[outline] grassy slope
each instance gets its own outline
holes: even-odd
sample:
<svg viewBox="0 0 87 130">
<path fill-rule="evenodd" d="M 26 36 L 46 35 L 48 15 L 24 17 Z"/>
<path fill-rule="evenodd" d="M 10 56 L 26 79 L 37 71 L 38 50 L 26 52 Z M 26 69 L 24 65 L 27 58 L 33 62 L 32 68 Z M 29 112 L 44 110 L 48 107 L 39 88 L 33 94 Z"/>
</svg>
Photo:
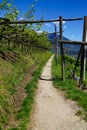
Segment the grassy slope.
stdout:
<svg viewBox="0 0 87 130">
<path fill-rule="evenodd" d="M 40 76 L 44 65 L 51 55 L 50 53 L 46 54 L 48 55 L 44 54 L 44 59 L 42 61 L 38 66 L 38 68 L 34 71 L 32 75 L 33 75 L 33 77 L 31 81 L 30 81 L 28 85 L 27 83 L 26 90 L 27 95 L 26 98 L 24 100 L 20 109 L 18 112 L 17 117 L 17 119 L 19 119 L 21 123 L 19 123 L 21 124 L 17 127 L 9 130 L 15 130 L 13 129 L 20 130 L 26 130 L 27 129 L 27 125 L 29 122 L 31 112 L 33 103 L 34 102 L 35 92 L 35 91 L 37 87 L 38 80 Z"/>
<path fill-rule="evenodd" d="M 54 86 L 59 89 L 61 89 L 61 90 L 66 92 L 65 95 L 65 97 L 73 100 L 76 101 L 79 106 L 82 107 L 83 110 L 85 114 L 84 118 L 85 118 L 86 121 L 87 119 L 87 93 L 85 92 L 84 92 L 78 88 L 77 89 L 75 81 L 68 76 L 69 72 L 68 74 L 68 67 L 66 70 L 66 80 L 64 81 L 62 81 L 61 76 L 61 64 L 59 59 L 59 63 L 58 66 L 56 66 L 55 61 L 54 59 L 53 61 L 52 70 L 53 80 L 54 78 L 53 82 Z M 78 114 L 82 114 L 82 112 L 78 112 Z"/>
<path fill-rule="evenodd" d="M 21 80 L 23 80 L 25 76 L 26 72 L 26 70 L 32 66 L 33 64 L 38 63 L 36 64 L 44 63 L 47 58 L 48 60 L 48 58 L 51 54 L 48 52 L 40 51 L 36 50 L 38 51 L 34 51 L 34 54 L 32 50 L 31 54 L 27 54 L 19 51 L 18 52 L 16 51 L 17 54 L 19 58 L 17 62 L 13 63 L 6 61 L 0 58 L 0 130 L 4 130 L 6 125 L 8 125 L 9 121 L 8 119 L 8 115 L 10 115 L 12 109 L 13 103 L 12 98 L 11 100 L 11 96 L 15 93 L 16 94 L 15 88 L 20 85 Z M 22 114 L 17 114 L 20 116 L 16 116 L 19 118 L 21 115 Z M 27 88 L 26 91 L 27 93 Z M 38 77 L 37 75 L 36 77 Z"/>
</svg>

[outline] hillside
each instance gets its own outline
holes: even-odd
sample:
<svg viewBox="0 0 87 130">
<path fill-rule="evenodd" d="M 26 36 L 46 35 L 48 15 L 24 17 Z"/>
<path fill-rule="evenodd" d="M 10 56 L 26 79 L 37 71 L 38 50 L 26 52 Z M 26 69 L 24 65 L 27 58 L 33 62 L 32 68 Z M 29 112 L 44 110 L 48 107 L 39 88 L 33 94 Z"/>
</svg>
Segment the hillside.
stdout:
<svg viewBox="0 0 87 130">
<path fill-rule="evenodd" d="M 5 59 L 0 58 L 0 129 L 3 130 L 8 129 L 6 128 L 14 127 L 18 125 L 17 121 L 16 120 L 15 122 L 18 111 L 20 108 L 24 99 L 25 98 L 27 93 L 26 94 L 25 88 L 31 79 L 33 71 L 35 71 L 35 69 L 39 67 L 40 64 L 44 62 L 47 58 L 48 57 L 50 56 L 50 52 L 46 51 L 41 52 L 43 51 L 38 50 L 38 51 L 31 52 L 31 54 L 28 54 L 16 51 L 8 51 L 14 54 L 16 53 L 17 60 L 13 63 L 14 62 L 3 60 Z"/>
<path fill-rule="evenodd" d="M 78 51 L 80 47 L 79 45 L 74 45 L 64 44 L 64 48 L 66 49 L 70 49 L 76 51 Z M 53 44 L 54 44 L 55 34 L 53 33 L 49 33 L 48 35 L 49 41 L 50 39 Z M 69 39 L 64 36 L 63 35 L 63 40 L 71 40 Z M 58 39 L 60 39 L 60 35 L 57 34 Z M 60 45 L 59 44 L 59 46 L 60 46 Z"/>
<path fill-rule="evenodd" d="M 1 33 L 0 38 L 0 130 L 10 130 L 12 126 L 12 128 L 19 127 L 21 123 L 23 123 L 24 120 L 23 117 L 21 122 L 19 117 L 23 116 L 21 115 L 24 113 L 27 111 L 27 109 L 23 104 L 23 113 L 18 112 L 21 108 L 23 103 L 27 97 L 29 93 L 25 89 L 27 85 L 31 80 L 34 76 L 32 76 L 33 72 L 43 65 L 44 65 L 47 59 L 51 56 L 51 52 L 49 52 L 51 45 L 46 36 L 43 35 L 43 33 L 40 37 L 34 30 L 27 29 L 23 30 L 21 29 L 17 26 L 1 26 L 0 29 Z M 32 103 L 31 100 L 33 100 L 35 87 L 31 93 L 31 97 L 29 98 L 30 106 L 31 106 L 28 110 L 30 112 L 32 107 Z M 26 115 L 25 118 L 29 118 L 29 114 Z M 35 76 L 38 78 L 39 78 L 39 76 Z M 18 118 L 17 116 L 18 114 Z"/>
</svg>

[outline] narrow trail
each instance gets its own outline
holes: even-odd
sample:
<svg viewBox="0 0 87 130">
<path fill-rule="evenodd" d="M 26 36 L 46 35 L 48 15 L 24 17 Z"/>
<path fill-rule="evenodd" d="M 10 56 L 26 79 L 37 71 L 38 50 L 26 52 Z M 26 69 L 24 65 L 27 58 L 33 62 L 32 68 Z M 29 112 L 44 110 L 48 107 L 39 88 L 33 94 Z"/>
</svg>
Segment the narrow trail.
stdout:
<svg viewBox="0 0 87 130">
<path fill-rule="evenodd" d="M 39 80 L 38 85 L 38 87 L 36 95 L 35 104 L 32 114 L 31 120 L 29 125 L 28 130 L 87 130 L 87 123 L 78 116 L 75 115 L 76 111 L 73 106 L 73 103 L 71 106 L 71 103 L 66 100 L 65 99 L 63 95 L 60 91 L 53 87 L 52 81 L 50 80 Z M 42 73 L 41 78 L 44 79 L 51 79 L 51 68 L 53 55 L 48 61 L 45 66 Z"/>
</svg>

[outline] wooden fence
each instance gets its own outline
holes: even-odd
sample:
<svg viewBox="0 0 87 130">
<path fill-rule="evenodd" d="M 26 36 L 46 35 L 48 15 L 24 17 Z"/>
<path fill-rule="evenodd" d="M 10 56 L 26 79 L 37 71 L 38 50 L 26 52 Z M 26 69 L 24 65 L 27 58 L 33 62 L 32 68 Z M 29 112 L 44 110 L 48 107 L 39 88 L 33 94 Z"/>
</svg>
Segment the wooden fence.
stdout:
<svg viewBox="0 0 87 130">
<path fill-rule="evenodd" d="M 78 62 L 81 56 L 81 64 L 80 75 L 80 79 L 79 84 L 81 88 L 83 84 L 83 79 L 85 67 L 84 63 L 85 59 L 85 46 L 87 45 L 86 38 L 87 22 L 87 18 L 85 15 L 84 18 L 72 18 L 66 19 L 61 16 L 59 18 L 55 20 L 56 19 L 52 20 L 46 20 L 32 21 L 28 21 L 24 20 L 20 21 L 10 21 L 9 19 L 1 18 L 0 17 L 1 22 L 0 20 L 0 26 L 4 25 L 7 26 L 5 25 L 20 24 L 30 24 L 39 23 L 54 22 L 59 22 L 59 33 L 60 37 L 58 40 L 57 33 L 56 24 L 55 27 L 55 53 L 56 65 L 58 62 L 58 43 L 60 43 L 61 57 L 61 71 L 62 79 L 65 80 L 65 62 L 64 53 L 64 49 L 63 45 L 66 44 L 70 44 L 81 45 L 80 50 L 78 54 L 78 55 L 75 66 L 73 72 L 73 77 L 75 76 L 75 72 L 78 64 Z M 70 21 L 68 22 L 75 21 L 79 21 L 77 20 L 82 20 L 84 21 L 83 28 L 83 38 L 82 42 L 80 41 L 70 41 L 66 40 L 68 41 L 63 40 L 63 21 Z M 7 39 L 9 40 L 8 37 Z"/>
</svg>

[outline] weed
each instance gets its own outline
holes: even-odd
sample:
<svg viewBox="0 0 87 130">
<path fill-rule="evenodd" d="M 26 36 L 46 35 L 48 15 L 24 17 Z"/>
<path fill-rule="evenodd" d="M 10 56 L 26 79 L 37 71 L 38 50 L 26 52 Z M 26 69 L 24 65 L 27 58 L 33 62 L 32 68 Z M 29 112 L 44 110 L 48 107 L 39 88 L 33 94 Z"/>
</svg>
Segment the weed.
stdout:
<svg viewBox="0 0 87 130">
<path fill-rule="evenodd" d="M 37 87 L 37 83 L 42 71 L 42 69 L 44 65 L 48 59 L 51 55 L 51 53 L 46 53 L 49 55 L 44 54 L 44 60 L 42 60 L 42 61 L 38 66 L 38 68 L 34 71 L 32 75 L 32 79 L 27 85 L 25 89 L 26 89 L 26 91 L 27 95 L 23 101 L 23 102 L 20 109 L 19 110 L 16 117 L 20 122 L 19 126 L 15 129 L 20 130 L 26 130 L 27 128 L 27 123 L 29 123 L 31 111 L 32 111 L 32 106 L 34 102 L 35 95 L 35 91 Z"/>
<path fill-rule="evenodd" d="M 77 116 L 81 116 L 82 115 L 82 111 L 78 110 L 76 113 Z"/>
<path fill-rule="evenodd" d="M 55 61 L 56 60 L 53 60 L 52 69 L 53 83 L 55 87 L 61 89 L 61 90 L 66 92 L 65 97 L 70 99 L 76 101 L 79 106 L 83 108 L 82 109 L 86 112 L 87 112 L 87 93 L 84 93 L 83 91 L 76 87 L 76 84 L 74 80 L 69 77 L 68 76 L 68 67 L 66 70 L 66 79 L 64 82 L 61 78 L 61 65 L 59 60 L 59 62 L 58 66 L 56 66 Z M 77 114 L 79 114 L 80 116 L 81 112 L 79 110 Z M 85 116 L 85 119 L 87 119 L 87 116 Z M 58 59 L 60 60 L 60 58 Z M 71 62 L 71 59 L 70 60 Z"/>
<path fill-rule="evenodd" d="M 14 113 L 14 117 L 15 115 L 13 107 L 13 100 L 15 99 L 9 99 L 14 95 L 12 94 L 16 94 L 16 93 L 19 88 L 21 81 L 24 79 L 27 69 L 29 69 L 33 64 L 38 63 L 36 64 L 41 63 L 38 65 L 42 65 L 40 64 L 45 63 L 46 59 L 52 54 L 46 50 L 44 54 L 44 50 L 42 53 L 39 49 L 38 51 L 34 50 L 31 51 L 31 54 L 27 54 L 24 52 L 19 51 L 15 50 L 11 50 L 9 51 L 14 51 L 14 53 L 16 53 L 19 59 L 14 63 L 7 61 L 6 61 L 1 58 L 0 59 L 0 126 L 1 124 L 0 129 L 3 130 L 4 126 L 8 124 L 9 120 L 8 119 L 11 114 Z M 37 75 L 35 73 L 34 80 L 31 82 L 32 86 L 29 83 L 29 86 L 31 89 L 26 88 L 26 90 L 27 94 L 29 90 L 30 95 L 25 99 L 24 100 L 24 101 L 21 108 L 20 107 L 18 118 L 25 116 L 24 117 L 23 119 L 30 114 L 30 110 L 28 114 L 28 112 L 31 108 L 31 103 L 33 103 L 34 92 L 36 88 L 37 77 L 39 71 L 36 71 Z M 7 51 L 8 50 L 4 48 L 0 50 L 3 50 Z M 14 130 L 19 129 L 14 127 L 15 128 L 11 128 Z M 27 122 L 27 119 L 24 121 Z M 36 87 L 31 87 L 34 86 Z M 31 55 L 32 53 L 32 57 Z M 28 103 L 28 107 L 27 105 Z M 25 111 L 27 112 L 24 112 Z"/>
</svg>

